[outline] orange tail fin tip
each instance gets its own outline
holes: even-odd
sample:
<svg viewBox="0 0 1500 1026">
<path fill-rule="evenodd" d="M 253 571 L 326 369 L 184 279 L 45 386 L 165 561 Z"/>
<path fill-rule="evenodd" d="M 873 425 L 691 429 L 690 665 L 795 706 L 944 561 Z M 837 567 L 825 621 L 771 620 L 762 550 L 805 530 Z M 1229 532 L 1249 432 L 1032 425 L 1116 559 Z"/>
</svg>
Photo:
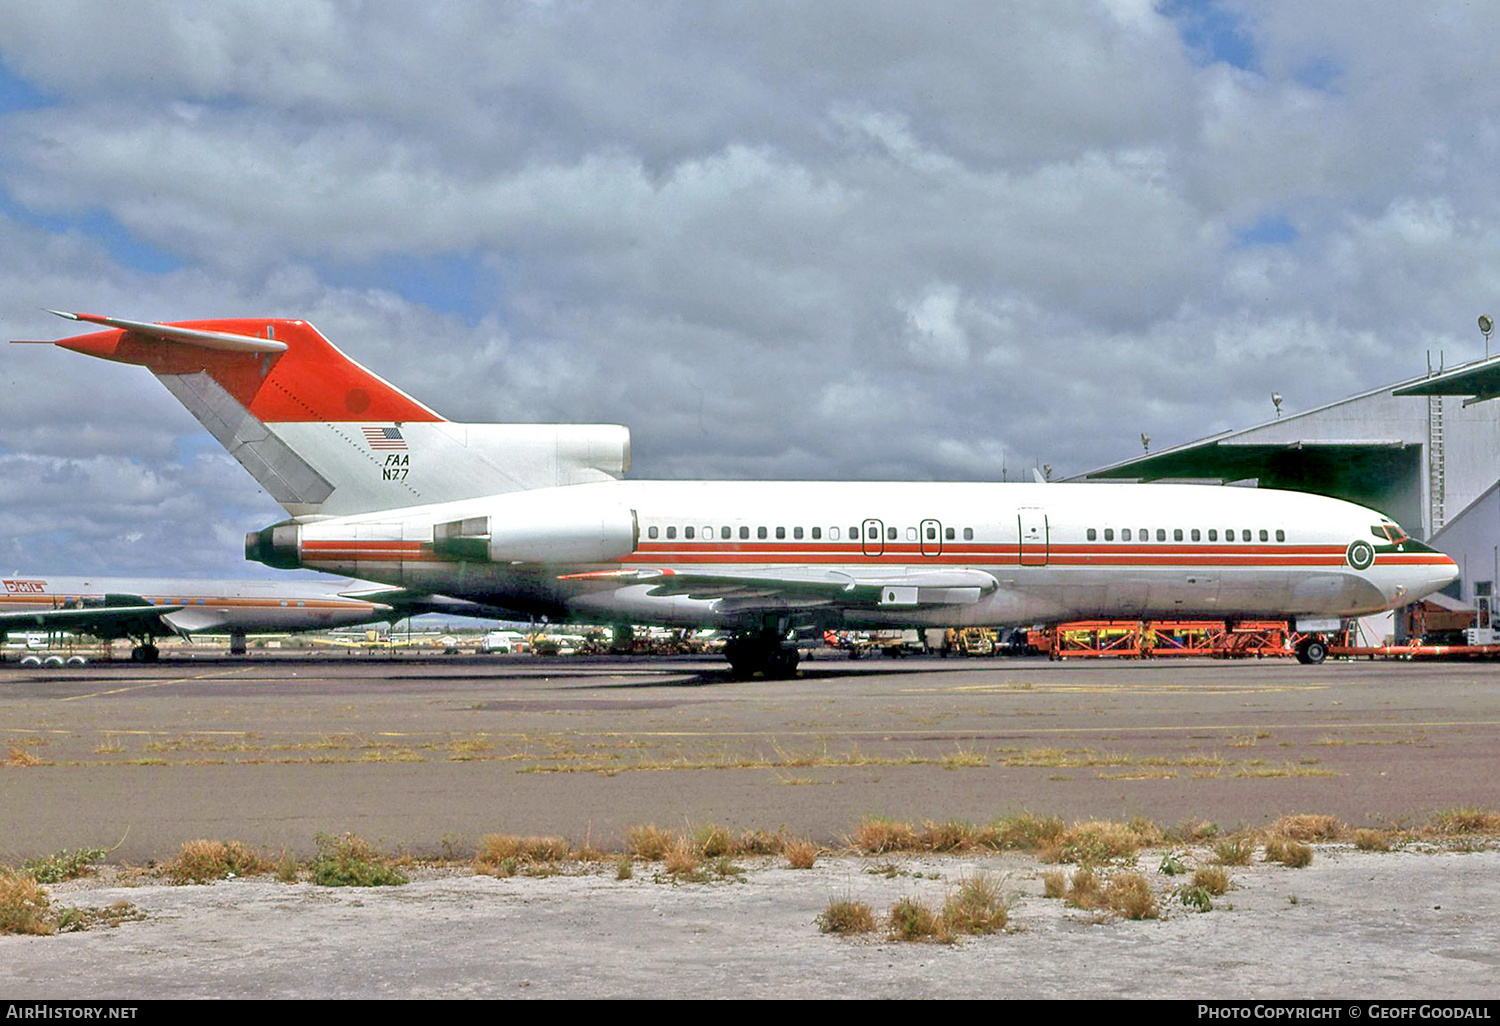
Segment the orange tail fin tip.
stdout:
<svg viewBox="0 0 1500 1026">
<path fill-rule="evenodd" d="M 207 373 L 243 407 L 263 423 L 308 422 L 441 422 L 443 417 L 347 357 L 306 321 L 285 319 L 224 319 L 156 324 L 53 311 L 69 319 L 108 326 L 109 330 L 57 340 L 57 346 L 106 359 L 141 365 L 160 375 Z"/>
</svg>

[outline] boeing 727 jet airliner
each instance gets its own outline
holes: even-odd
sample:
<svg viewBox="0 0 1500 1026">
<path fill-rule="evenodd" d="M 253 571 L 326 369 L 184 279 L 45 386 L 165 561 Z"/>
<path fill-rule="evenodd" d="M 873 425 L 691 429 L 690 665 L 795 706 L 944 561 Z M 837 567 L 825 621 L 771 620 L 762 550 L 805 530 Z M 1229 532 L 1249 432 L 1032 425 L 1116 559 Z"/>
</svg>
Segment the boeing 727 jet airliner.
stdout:
<svg viewBox="0 0 1500 1026">
<path fill-rule="evenodd" d="M 79 314 L 60 315 L 108 329 L 55 342 L 68 350 L 148 367 L 285 509 L 291 518 L 247 536 L 247 557 L 277 567 L 306 567 L 556 619 L 719 627 L 735 632 L 726 652 L 736 671 L 787 675 L 797 662 L 788 634 L 799 626 L 859 628 L 1022 624 L 1088 618 L 1284 618 L 1305 632 L 1332 631 L 1341 618 L 1371 614 L 1414 601 L 1457 578 L 1456 565 L 1375 511 L 1331 498 L 1272 490 L 1170 485 L 629 481 L 629 431 L 616 425 L 454 424 L 352 361 L 303 320 L 245 319 L 158 324 Z M 1314 632 L 1297 653 L 1306 662 L 1320 661 L 1326 649 Z"/>
</svg>

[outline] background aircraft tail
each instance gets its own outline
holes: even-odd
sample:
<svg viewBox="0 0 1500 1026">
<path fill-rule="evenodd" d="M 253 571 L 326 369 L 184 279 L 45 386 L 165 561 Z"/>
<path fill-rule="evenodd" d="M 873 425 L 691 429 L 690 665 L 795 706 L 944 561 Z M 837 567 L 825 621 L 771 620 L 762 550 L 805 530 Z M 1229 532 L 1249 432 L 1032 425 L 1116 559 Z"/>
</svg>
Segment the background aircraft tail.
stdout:
<svg viewBox="0 0 1500 1026">
<path fill-rule="evenodd" d="M 107 326 L 108 330 L 62 339 L 55 344 L 84 354 L 146 366 L 292 516 L 339 516 L 516 491 L 617 478 L 629 469 L 629 432 L 618 425 L 461 424 L 446 419 L 346 356 L 305 320 L 235 319 L 156 324 L 64 312 L 66 318 Z"/>
</svg>

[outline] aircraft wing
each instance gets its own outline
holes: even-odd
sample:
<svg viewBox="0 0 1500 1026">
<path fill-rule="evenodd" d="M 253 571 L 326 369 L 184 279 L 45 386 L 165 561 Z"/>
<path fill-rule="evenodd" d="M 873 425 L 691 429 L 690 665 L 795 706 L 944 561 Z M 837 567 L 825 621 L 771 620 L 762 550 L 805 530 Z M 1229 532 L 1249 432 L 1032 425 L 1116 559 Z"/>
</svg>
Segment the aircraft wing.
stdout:
<svg viewBox="0 0 1500 1026">
<path fill-rule="evenodd" d="M 376 585 L 365 587 L 358 587 L 338 592 L 342 597 L 362 600 L 391 607 L 396 619 L 428 613 L 434 613 L 483 619 L 527 620 L 527 614 L 501 607 L 440 594 L 416 593 L 403 588 Z"/>
<path fill-rule="evenodd" d="M 819 606 L 858 609 L 909 609 L 974 604 L 998 588 L 998 581 L 985 571 L 966 569 L 938 570 L 907 574 L 855 575 L 839 570 L 789 566 L 738 571 L 688 572 L 665 568 L 592 572 L 564 575 L 565 580 L 595 579 L 648 585 L 652 596 L 682 595 L 695 599 L 717 601 L 724 612 Z"/>
<path fill-rule="evenodd" d="M 186 608 L 181 605 L 145 605 L 103 606 L 66 609 L 52 609 L 0 614 L 0 634 L 41 630 L 50 631 L 72 631 L 106 639 L 132 636 L 144 633 L 165 634 L 164 617 Z"/>
</svg>

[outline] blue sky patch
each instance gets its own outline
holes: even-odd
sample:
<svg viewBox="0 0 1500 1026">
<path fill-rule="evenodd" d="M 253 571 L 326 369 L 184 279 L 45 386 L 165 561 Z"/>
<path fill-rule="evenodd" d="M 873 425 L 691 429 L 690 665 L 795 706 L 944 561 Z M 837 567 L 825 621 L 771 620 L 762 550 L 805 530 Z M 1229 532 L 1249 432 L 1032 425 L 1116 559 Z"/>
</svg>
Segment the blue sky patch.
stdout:
<svg viewBox="0 0 1500 1026">
<path fill-rule="evenodd" d="M 1297 241 L 1300 237 L 1300 233 L 1283 214 L 1267 215 L 1250 225 L 1233 231 L 1236 247 L 1258 245 L 1282 245 Z"/>
<path fill-rule="evenodd" d="M 1225 7 L 1215 0 L 1169 0 L 1161 11 L 1174 22 L 1193 62 L 1201 67 L 1221 62 L 1248 71 L 1260 71 L 1259 56 L 1241 15 Z"/>
<path fill-rule="evenodd" d="M 0 60 L 0 114 L 18 110 L 31 109 L 46 106 L 52 101 L 49 97 L 15 74 L 4 62 Z"/>
<path fill-rule="evenodd" d="M 100 244 L 118 263 L 127 268 L 151 274 L 167 273 L 182 268 L 184 261 L 158 247 L 137 238 L 109 213 L 101 208 L 94 208 L 75 214 L 40 214 L 17 204 L 7 191 L 0 189 L 0 213 L 23 225 L 56 234 L 77 232 Z"/>
<path fill-rule="evenodd" d="M 488 293 L 494 290 L 493 277 L 485 271 L 480 257 L 473 253 L 445 253 L 434 255 L 393 254 L 367 263 L 319 268 L 320 277 L 334 287 L 383 289 L 437 311 L 456 314 L 475 322 L 496 305 Z"/>
</svg>

